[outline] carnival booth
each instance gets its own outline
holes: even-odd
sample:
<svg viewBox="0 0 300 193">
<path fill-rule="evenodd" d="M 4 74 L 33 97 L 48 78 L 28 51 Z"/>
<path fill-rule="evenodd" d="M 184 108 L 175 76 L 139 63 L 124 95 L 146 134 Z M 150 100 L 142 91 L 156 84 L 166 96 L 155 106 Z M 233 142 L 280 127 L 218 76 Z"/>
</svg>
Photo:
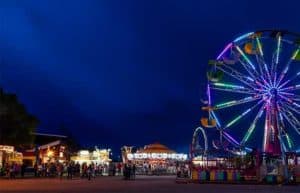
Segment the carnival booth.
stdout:
<svg viewBox="0 0 300 193">
<path fill-rule="evenodd" d="M 9 164 L 9 165 L 13 163 L 18 164 L 22 164 L 22 161 L 23 157 L 22 153 L 15 151 L 15 150 L 14 146 L 2 145 L 0 145 L 0 168 L 2 168 L 5 164 Z"/>
<path fill-rule="evenodd" d="M 21 153 L 23 153 L 23 161 L 25 165 L 29 167 L 33 167 L 36 164 L 50 163 L 59 162 L 64 162 L 69 161 L 69 149 L 66 142 L 67 136 L 61 135 L 52 134 L 44 133 L 32 133 L 35 137 L 35 143 L 34 141 L 35 146 L 34 148 L 25 150 Z"/>
<path fill-rule="evenodd" d="M 72 156 L 71 159 L 73 161 L 76 163 L 82 164 L 85 163 L 88 165 L 94 163 L 92 164 L 101 165 L 105 165 L 107 166 L 112 161 L 110 158 L 111 150 L 109 149 L 98 149 L 96 146 L 94 151 L 82 150 L 79 151 L 76 156 Z"/>
<path fill-rule="evenodd" d="M 176 166 L 180 163 L 187 161 L 187 154 L 177 153 L 166 146 L 159 143 L 152 143 L 154 144 L 147 145 L 143 148 L 138 149 L 134 152 L 133 149 L 134 148 L 124 147 L 122 149 L 123 162 L 126 164 L 131 164 L 136 166 L 136 174 L 155 174 L 159 175 L 164 174 L 176 174 Z"/>
</svg>

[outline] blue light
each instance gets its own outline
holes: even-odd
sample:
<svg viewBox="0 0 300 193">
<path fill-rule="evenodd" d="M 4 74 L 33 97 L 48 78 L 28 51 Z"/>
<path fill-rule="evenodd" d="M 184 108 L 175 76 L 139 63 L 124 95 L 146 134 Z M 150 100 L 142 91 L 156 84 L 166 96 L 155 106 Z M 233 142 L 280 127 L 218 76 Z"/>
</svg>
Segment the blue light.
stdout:
<svg viewBox="0 0 300 193">
<path fill-rule="evenodd" d="M 234 40 L 235 43 L 253 34 L 255 32 L 250 32 L 245 34 L 244 34 L 240 36 Z"/>
</svg>

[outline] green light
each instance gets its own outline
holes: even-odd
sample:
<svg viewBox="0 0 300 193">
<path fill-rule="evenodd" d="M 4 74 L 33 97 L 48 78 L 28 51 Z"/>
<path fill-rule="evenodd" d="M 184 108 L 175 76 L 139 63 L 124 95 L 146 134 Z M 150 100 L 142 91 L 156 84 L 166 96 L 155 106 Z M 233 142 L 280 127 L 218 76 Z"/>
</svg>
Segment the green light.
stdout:
<svg viewBox="0 0 300 193">
<path fill-rule="evenodd" d="M 255 128 L 256 125 L 254 124 L 252 125 L 250 126 L 252 127 L 250 127 L 248 132 L 246 134 L 242 141 L 242 143 L 243 143 L 247 142 L 249 138 L 253 132 Z"/>
<path fill-rule="evenodd" d="M 298 48 L 294 53 L 292 57 L 292 58 L 294 61 L 297 56 L 299 51 L 299 50 Z"/>
<path fill-rule="evenodd" d="M 243 117 L 240 115 L 227 124 L 225 128 L 227 128 L 234 124 L 235 123 Z"/>
<path fill-rule="evenodd" d="M 229 84 L 221 83 L 214 83 L 215 86 L 220 86 L 230 88 L 235 88 L 238 89 L 236 88 L 244 89 L 244 87 L 242 86 Z"/>
<path fill-rule="evenodd" d="M 248 141 L 254 130 L 256 126 L 256 124 L 259 118 L 262 116 L 263 112 L 264 106 L 263 106 L 258 113 L 252 124 L 249 128 L 246 134 L 242 140 L 241 144 L 243 144 Z"/>
<path fill-rule="evenodd" d="M 276 60 L 276 64 L 278 64 L 279 60 L 279 55 L 281 44 L 281 36 L 278 37 L 277 46 L 277 51 Z"/>
<path fill-rule="evenodd" d="M 251 61 L 249 59 L 240 48 L 239 46 L 236 46 L 237 49 L 243 57 L 247 62 L 249 65 L 250 63 L 250 65 L 255 71 L 255 68 Z"/>
<path fill-rule="evenodd" d="M 256 41 L 259 49 L 260 55 L 263 56 L 262 46 L 258 37 L 256 37 Z"/>
<path fill-rule="evenodd" d="M 248 109 L 240 115 L 238 116 L 225 126 L 225 128 L 229 127 L 235 123 L 248 113 L 252 110 L 250 109 Z"/>
<path fill-rule="evenodd" d="M 286 138 L 288 143 L 289 148 L 291 149 L 293 145 L 293 143 L 288 134 L 286 134 Z"/>
<path fill-rule="evenodd" d="M 231 102 L 227 102 L 216 105 L 217 108 L 229 105 L 236 103 L 236 101 L 229 101 Z"/>
</svg>

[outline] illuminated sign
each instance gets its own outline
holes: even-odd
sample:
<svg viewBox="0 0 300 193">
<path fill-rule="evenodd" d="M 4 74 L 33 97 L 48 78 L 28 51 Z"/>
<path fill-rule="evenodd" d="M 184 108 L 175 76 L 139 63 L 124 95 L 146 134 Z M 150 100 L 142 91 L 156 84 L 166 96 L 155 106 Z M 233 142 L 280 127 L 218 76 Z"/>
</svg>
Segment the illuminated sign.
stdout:
<svg viewBox="0 0 300 193">
<path fill-rule="evenodd" d="M 1 145 L 0 146 L 0 151 L 4 151 L 5 152 L 10 153 L 14 152 L 14 147 L 13 146 Z"/>
<path fill-rule="evenodd" d="M 85 150 L 81 150 L 80 152 L 79 150 L 79 156 L 89 156 L 89 151 Z"/>
<path fill-rule="evenodd" d="M 177 160 L 181 160 L 183 161 L 187 159 L 187 154 L 183 154 L 169 153 L 132 153 L 134 154 L 131 153 L 127 154 L 127 156 L 128 160 L 141 159 L 159 159 L 164 160 L 168 159 Z"/>
</svg>

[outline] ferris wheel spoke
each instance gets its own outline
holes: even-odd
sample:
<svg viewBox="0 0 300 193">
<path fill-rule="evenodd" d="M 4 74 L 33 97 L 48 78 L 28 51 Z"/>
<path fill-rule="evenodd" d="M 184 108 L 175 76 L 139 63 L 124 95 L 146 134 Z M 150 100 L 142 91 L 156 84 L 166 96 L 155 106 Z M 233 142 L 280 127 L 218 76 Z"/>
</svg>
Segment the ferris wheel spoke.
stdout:
<svg viewBox="0 0 300 193">
<path fill-rule="evenodd" d="M 300 72 L 298 72 L 298 73 L 291 78 L 292 79 L 287 80 L 278 87 L 280 89 L 284 86 L 291 82 L 297 78 L 298 78 L 298 77 L 300 74 Z M 280 84 L 279 82 L 278 86 Z M 284 78 L 284 75 L 283 76 Z"/>
<path fill-rule="evenodd" d="M 283 116 L 292 127 L 300 136 L 300 123 L 297 118 L 292 114 L 294 113 L 292 113 L 284 107 L 281 107 L 282 111 L 282 114 Z"/>
<path fill-rule="evenodd" d="M 299 47 L 293 54 L 292 56 L 287 63 L 284 68 L 280 75 L 276 85 L 281 87 L 285 85 L 289 82 L 297 77 L 300 73 L 297 73 L 296 76 L 291 79 L 286 81 L 286 82 L 281 85 L 280 84 L 282 80 L 283 80 L 289 69 L 290 65 L 291 64 L 294 59 L 295 61 L 295 59 L 298 54 L 300 50 Z"/>
<path fill-rule="evenodd" d="M 249 67 L 246 63 L 241 60 L 238 61 L 242 64 L 242 65 L 244 68 L 253 79 L 256 80 L 257 78 L 257 77 L 254 73 L 250 67 L 249 69 Z"/>
<path fill-rule="evenodd" d="M 224 129 L 226 129 L 231 126 L 237 122 L 242 118 L 244 117 L 250 112 L 254 109 L 260 104 L 264 101 L 262 100 L 260 100 L 260 101 L 250 108 L 249 108 L 241 114 L 236 117 L 225 126 Z"/>
<path fill-rule="evenodd" d="M 254 38 L 256 39 L 257 46 L 258 48 L 259 54 L 256 54 L 256 60 L 260 69 L 261 75 L 262 76 L 266 75 L 266 80 L 267 78 L 270 84 L 271 82 L 271 78 L 269 70 L 267 64 L 264 59 L 264 54 L 262 48 L 261 41 L 260 43 L 260 38 L 258 37 Z"/>
<path fill-rule="evenodd" d="M 237 80 L 238 80 L 248 86 L 254 89 L 255 87 L 256 89 L 255 83 L 254 85 L 254 80 L 250 77 L 243 74 L 230 67 L 226 65 L 222 65 L 222 67 L 220 66 L 215 67 L 219 70 L 220 70 L 229 76 Z"/>
<path fill-rule="evenodd" d="M 298 114 L 300 114 L 300 111 L 293 107 L 289 105 L 288 104 L 287 108 L 294 112 Z M 294 103 L 293 102 L 293 104 L 294 104 Z"/>
<path fill-rule="evenodd" d="M 215 111 L 210 111 L 210 116 L 213 117 L 214 120 L 216 120 L 216 126 L 219 130 L 221 128 L 221 124 L 219 120 L 214 112 Z"/>
<path fill-rule="evenodd" d="M 284 95 L 280 94 L 278 94 L 279 98 L 280 98 L 290 103 L 294 102 L 292 100 L 292 99 L 289 98 Z"/>
<path fill-rule="evenodd" d="M 279 36 L 277 32 L 277 44 L 276 49 L 273 54 L 272 56 L 271 67 L 271 72 L 272 82 L 275 82 L 276 76 L 276 71 L 279 60 L 280 51 L 281 43 L 281 37 L 279 33 Z"/>
<path fill-rule="evenodd" d="M 292 149 L 294 143 L 293 142 L 287 132 L 285 132 L 285 136 L 287 143 L 289 147 L 289 149 Z"/>
<path fill-rule="evenodd" d="M 289 96 L 294 96 L 296 94 L 287 92 L 281 91 L 279 91 L 279 94 L 287 96 L 291 97 Z"/>
<path fill-rule="evenodd" d="M 284 91 L 292 91 L 299 90 L 300 88 L 300 84 L 296 84 L 298 85 L 295 85 L 284 88 L 279 89 L 279 92 Z"/>
<path fill-rule="evenodd" d="M 213 108 L 213 110 L 217 110 L 226 108 L 242 104 L 248 103 L 259 99 L 261 97 L 253 96 L 249 96 L 251 97 L 242 98 L 244 99 L 230 101 L 215 105 Z"/>
<path fill-rule="evenodd" d="M 235 45 L 235 47 L 240 54 L 241 54 L 243 58 L 250 67 L 251 69 L 256 70 L 254 65 L 253 64 L 243 51 L 241 49 L 238 45 Z"/>
<path fill-rule="evenodd" d="M 218 83 L 213 83 L 211 84 L 215 86 L 214 87 L 210 87 L 215 90 L 231 92 L 236 93 L 250 94 L 254 94 L 256 93 L 252 91 L 247 88 L 244 87 L 244 86 L 229 84 L 225 83 L 221 83 L 217 82 Z"/>
<path fill-rule="evenodd" d="M 275 85 L 277 74 L 277 67 L 279 62 L 279 58 L 281 49 L 281 42 L 282 38 L 280 34 L 277 38 L 277 45 L 276 52 L 276 56 L 273 68 L 273 72 L 271 73 L 273 73 L 274 85 Z"/>
<path fill-rule="evenodd" d="M 258 55 L 256 55 L 256 60 L 260 70 L 261 75 L 260 76 L 262 80 L 265 84 L 266 85 L 272 84 L 272 81 L 270 73 L 267 65 L 262 56 Z"/>
<path fill-rule="evenodd" d="M 254 120 L 247 131 L 241 142 L 242 147 L 248 140 L 252 134 L 255 128 L 258 121 L 262 115 L 264 111 L 265 105 L 263 105 L 258 112 L 255 118 L 254 119 Z"/>
<path fill-rule="evenodd" d="M 263 54 L 262 46 L 260 40 L 260 38 L 258 37 L 254 38 L 256 39 L 257 47 L 258 45 L 258 50 L 261 56 L 263 57 L 264 53 Z"/>
<path fill-rule="evenodd" d="M 277 38 L 277 43 L 276 58 L 276 63 L 274 64 L 278 65 L 279 61 L 280 52 L 281 46 L 281 42 L 282 38 L 280 34 Z M 276 70 L 276 65 L 275 67 L 275 72 Z"/>
<path fill-rule="evenodd" d="M 294 101 L 300 101 L 300 96 L 295 94 L 292 96 L 291 95 L 291 99 Z"/>
<path fill-rule="evenodd" d="M 279 112 L 280 129 L 280 131 L 279 135 L 284 137 L 286 140 L 287 144 L 290 150 L 292 148 L 293 144 L 292 140 L 291 139 L 285 129 L 286 128 L 285 125 L 283 116 L 281 112 Z M 280 140 L 283 140 L 281 142 L 283 146 L 285 152 L 286 150 L 287 152 L 287 149 L 284 142 L 282 137 L 279 137 Z M 278 109 L 280 109 L 279 105 L 277 104 Z"/>
<path fill-rule="evenodd" d="M 256 54 L 255 57 L 256 55 L 256 60 L 259 68 L 259 72 L 262 77 L 264 77 L 264 70 L 262 65 L 259 65 L 264 62 L 264 60 L 261 55 Z"/>
<path fill-rule="evenodd" d="M 289 109 L 298 114 L 300 114 L 300 110 L 296 109 L 299 108 L 300 108 L 300 105 L 298 103 L 294 102 L 290 104 L 290 103 L 285 102 L 281 101 L 280 103 L 285 107 Z M 291 106 L 293 105 L 296 107 Z"/>
<path fill-rule="evenodd" d="M 285 98 L 290 100 L 288 101 L 300 101 L 300 96 L 293 93 L 285 92 L 279 92 L 279 95 L 285 97 L 287 97 Z"/>
<path fill-rule="evenodd" d="M 224 88 L 212 87 L 211 88 L 211 89 L 221 91 L 230 92 L 235 93 L 248 94 L 252 95 L 256 93 L 250 91 L 239 89 Z"/>
<path fill-rule="evenodd" d="M 258 72 L 253 64 L 243 51 L 241 49 L 237 44 L 235 47 L 242 56 L 243 58 L 246 62 L 245 62 L 241 59 L 238 60 L 241 64 L 243 67 L 252 78 L 253 79 L 257 81 L 260 80 L 264 81 L 263 75 L 262 77 L 259 73 L 260 72 Z"/>
<path fill-rule="evenodd" d="M 240 143 L 225 131 L 223 131 L 222 134 L 224 137 L 226 139 L 234 145 L 236 146 L 240 146 Z"/>
</svg>

